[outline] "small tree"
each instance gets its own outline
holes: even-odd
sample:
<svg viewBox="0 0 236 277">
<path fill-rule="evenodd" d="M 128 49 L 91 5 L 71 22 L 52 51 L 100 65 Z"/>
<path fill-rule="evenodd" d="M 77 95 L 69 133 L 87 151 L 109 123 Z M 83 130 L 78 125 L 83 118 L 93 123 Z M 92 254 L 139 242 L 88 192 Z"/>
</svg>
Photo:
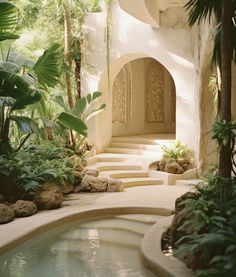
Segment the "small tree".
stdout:
<svg viewBox="0 0 236 277">
<path fill-rule="evenodd" d="M 232 87 L 231 76 L 232 72 L 231 68 L 231 64 L 236 51 L 236 41 L 232 34 L 236 34 L 236 28 L 233 23 L 233 16 L 235 15 L 236 7 L 236 0 L 189 0 L 185 6 L 187 10 L 190 10 L 189 20 L 189 24 L 192 25 L 196 23 L 199 23 L 207 18 L 210 20 L 215 14 L 218 24 L 219 22 L 216 34 L 214 54 L 213 56 L 214 62 L 218 64 L 220 71 L 221 82 L 220 103 L 220 121 L 228 124 L 231 120 L 231 85 Z M 221 146 L 219 158 L 219 173 L 225 177 L 231 177 L 231 143 L 230 145 L 231 140 L 229 136 L 229 140 Z"/>
</svg>

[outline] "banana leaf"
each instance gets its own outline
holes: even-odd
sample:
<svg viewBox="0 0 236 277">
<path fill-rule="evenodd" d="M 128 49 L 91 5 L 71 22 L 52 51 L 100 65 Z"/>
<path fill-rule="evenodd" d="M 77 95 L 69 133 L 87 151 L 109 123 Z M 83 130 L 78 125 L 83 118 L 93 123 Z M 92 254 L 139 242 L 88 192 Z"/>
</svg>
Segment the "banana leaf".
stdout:
<svg viewBox="0 0 236 277">
<path fill-rule="evenodd" d="M 65 112 L 62 112 L 57 119 L 58 121 L 66 127 L 75 131 L 80 134 L 84 136 L 87 136 L 87 126 L 81 119 L 70 114 Z"/>
<path fill-rule="evenodd" d="M 15 122 L 20 131 L 24 134 L 32 133 L 39 134 L 39 131 L 37 126 L 34 121 L 30 118 L 22 116 L 11 115 L 10 119 Z"/>
</svg>

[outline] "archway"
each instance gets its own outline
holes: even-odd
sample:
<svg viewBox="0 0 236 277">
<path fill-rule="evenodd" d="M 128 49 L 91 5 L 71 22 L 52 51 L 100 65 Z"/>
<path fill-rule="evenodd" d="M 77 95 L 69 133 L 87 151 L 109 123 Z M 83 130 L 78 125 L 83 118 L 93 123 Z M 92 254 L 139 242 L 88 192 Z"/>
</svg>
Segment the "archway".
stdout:
<svg viewBox="0 0 236 277">
<path fill-rule="evenodd" d="M 160 63 L 170 74 L 174 82 L 176 94 L 176 120 L 175 129 L 176 127 L 175 137 L 191 147 L 195 149 L 197 138 L 197 128 L 196 123 L 198 119 L 198 109 L 196 103 L 197 99 L 194 93 L 193 79 L 195 75 L 192 64 L 178 56 L 166 53 L 160 49 L 153 55 L 148 55 L 148 53 L 131 53 L 121 56 L 113 61 L 110 65 L 110 79 L 107 78 L 107 72 L 105 69 L 101 74 L 98 83 L 97 89 L 103 92 L 101 101 L 107 104 L 105 111 L 92 122 L 90 122 L 89 138 L 91 142 L 95 144 L 98 152 L 104 151 L 105 148 L 110 144 L 113 133 L 112 115 L 112 90 L 116 77 L 124 66 L 129 66 L 132 61 L 144 58 L 151 58 Z M 170 137 L 173 138 L 172 134 Z"/>
<path fill-rule="evenodd" d="M 135 59 L 125 64 L 120 70 L 114 79 L 112 90 L 112 136 L 118 136 L 138 134 L 148 134 L 152 133 L 161 134 L 175 134 L 176 126 L 176 94 L 174 81 L 168 70 L 163 65 L 153 58 L 147 57 Z"/>
</svg>

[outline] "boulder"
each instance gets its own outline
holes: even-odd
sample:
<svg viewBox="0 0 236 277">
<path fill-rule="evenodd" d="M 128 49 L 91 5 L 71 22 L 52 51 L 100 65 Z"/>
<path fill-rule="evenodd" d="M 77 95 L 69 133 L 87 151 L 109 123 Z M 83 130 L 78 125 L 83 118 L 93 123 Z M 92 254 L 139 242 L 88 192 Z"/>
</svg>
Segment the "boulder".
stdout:
<svg viewBox="0 0 236 277">
<path fill-rule="evenodd" d="M 99 173 L 99 171 L 95 169 L 84 169 L 82 172 L 83 176 L 88 175 L 95 177 L 98 177 Z"/>
<path fill-rule="evenodd" d="M 85 175 L 83 178 L 83 179 L 80 186 L 78 188 L 77 193 L 78 191 L 85 192 L 105 192 L 107 189 L 108 184 L 108 180 L 106 178 L 96 177 L 89 175 Z"/>
<path fill-rule="evenodd" d="M 0 224 L 8 223 L 9 222 L 13 220 L 14 220 L 15 215 L 13 209 L 4 204 L 0 204 Z"/>
<path fill-rule="evenodd" d="M 184 201 L 189 198 L 196 198 L 196 193 L 190 191 L 188 192 L 187 192 L 176 199 L 175 204 L 175 213 L 179 213 L 177 212 L 180 211 L 182 208 L 183 210 L 184 205 L 182 204 L 183 202 Z"/>
<path fill-rule="evenodd" d="M 64 195 L 66 195 L 70 194 L 74 192 L 74 188 L 73 184 L 69 183 L 71 182 L 66 182 L 66 183 L 62 185 L 61 190 Z"/>
<path fill-rule="evenodd" d="M 108 179 L 107 193 L 108 192 L 119 192 L 123 191 L 123 185 L 122 181 L 115 179 Z"/>
<path fill-rule="evenodd" d="M 82 172 L 76 171 L 75 172 L 75 181 L 74 185 L 76 186 L 80 185 L 83 178 L 83 176 Z"/>
<path fill-rule="evenodd" d="M 156 162 L 152 162 L 149 166 L 149 169 L 152 170 L 159 170 L 160 166 L 159 167 L 160 161 L 154 161 Z"/>
<path fill-rule="evenodd" d="M 165 160 L 161 160 L 159 163 L 159 168 L 157 168 L 157 170 L 164 171 L 165 171 L 166 164 Z"/>
<path fill-rule="evenodd" d="M 179 159 L 178 161 L 181 166 L 183 167 L 184 171 L 186 171 L 191 168 L 191 163 L 186 159 Z"/>
<path fill-rule="evenodd" d="M 55 183 L 47 182 L 42 186 L 42 190 L 39 194 L 35 199 L 35 201 L 37 205 L 38 208 L 42 210 L 49 209 L 55 209 L 60 207 L 63 201 L 63 194 L 60 187 L 56 184 Z"/>
<path fill-rule="evenodd" d="M 19 200 L 15 203 L 15 204 L 10 207 L 14 210 L 14 212 L 16 217 L 24 217 L 32 215 L 36 213 L 37 211 L 37 207 L 35 203 L 31 201 Z"/>
<path fill-rule="evenodd" d="M 186 227 L 181 229 L 182 230 L 179 229 L 187 219 L 188 221 L 189 217 L 194 215 L 188 213 L 190 212 L 186 209 L 184 209 L 185 207 L 183 201 L 190 198 L 196 198 L 196 194 L 192 192 L 187 192 L 180 197 L 176 199 L 175 206 L 175 215 L 172 222 L 170 229 L 171 240 L 173 245 L 174 246 L 177 241 L 182 237 L 186 235 L 192 234 L 196 233 L 196 226 L 190 225 L 186 225 Z"/>
<path fill-rule="evenodd" d="M 169 173 L 176 174 L 181 174 L 185 171 L 184 170 L 177 162 L 173 161 L 172 162 L 166 163 L 164 171 Z"/>
<path fill-rule="evenodd" d="M 76 171 L 78 172 L 82 172 L 84 170 L 84 166 L 80 163 L 78 163 L 75 168 Z"/>
</svg>

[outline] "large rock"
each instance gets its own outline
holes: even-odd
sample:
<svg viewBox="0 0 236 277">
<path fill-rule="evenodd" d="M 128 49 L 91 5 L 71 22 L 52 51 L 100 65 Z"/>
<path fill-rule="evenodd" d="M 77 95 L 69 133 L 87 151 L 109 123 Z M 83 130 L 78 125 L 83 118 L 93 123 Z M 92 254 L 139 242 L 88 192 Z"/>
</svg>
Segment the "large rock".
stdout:
<svg viewBox="0 0 236 277">
<path fill-rule="evenodd" d="M 108 180 L 106 178 L 96 177 L 89 175 L 85 175 L 83 178 L 83 179 L 80 186 L 78 188 L 77 193 L 78 191 L 85 192 L 105 192 L 107 189 L 108 184 Z"/>
<path fill-rule="evenodd" d="M 76 186 L 80 185 L 84 176 L 82 173 L 83 172 L 75 171 L 74 176 L 75 174 L 75 180 L 74 185 Z"/>
<path fill-rule="evenodd" d="M 180 165 L 181 165 L 184 170 L 185 171 L 186 171 L 191 168 L 192 165 L 191 164 L 187 159 L 179 159 L 178 161 Z"/>
<path fill-rule="evenodd" d="M 188 199 L 191 198 L 195 198 L 197 197 L 196 193 L 190 191 L 188 192 L 187 192 L 182 195 L 176 199 L 175 204 L 175 213 L 177 213 L 182 209 L 184 208 L 183 202 Z"/>
<path fill-rule="evenodd" d="M 84 170 L 84 165 L 83 165 L 80 163 L 78 163 L 75 168 L 76 171 L 81 172 Z"/>
<path fill-rule="evenodd" d="M 123 185 L 122 181 L 115 179 L 108 179 L 107 193 L 108 192 L 119 192 L 123 191 Z"/>
<path fill-rule="evenodd" d="M 164 171 L 169 173 L 176 174 L 182 174 L 184 172 L 184 168 L 180 166 L 177 162 L 173 161 L 173 162 L 166 163 L 165 168 L 165 170 Z"/>
<path fill-rule="evenodd" d="M 13 209 L 4 204 L 0 204 L 0 224 L 8 223 L 9 222 L 13 220 L 15 216 Z"/>
<path fill-rule="evenodd" d="M 45 183 L 42 187 L 42 191 L 39 194 L 35 199 L 35 201 L 37 205 L 38 208 L 42 210 L 49 209 L 55 209 L 60 207 L 63 201 L 63 194 L 60 187 L 57 184 L 48 182 L 49 183 Z"/>
<path fill-rule="evenodd" d="M 193 197 L 197 197 L 191 192 L 189 192 L 177 199 L 176 204 L 176 212 L 171 225 L 170 228 L 170 235 L 172 247 L 176 248 L 176 242 L 185 236 L 189 235 L 193 235 L 198 233 L 198 226 L 195 224 L 184 224 L 190 219 L 195 221 L 198 222 L 197 217 L 199 216 L 196 214 L 190 213 L 188 209 L 185 209 L 185 206 L 183 202 L 185 200 Z M 192 252 L 185 254 L 183 251 L 181 255 L 176 256 L 187 265 L 186 266 L 193 269 L 197 269 L 200 264 L 199 263 L 198 259 L 198 255 L 201 256 L 201 252 L 197 253 Z"/>
<path fill-rule="evenodd" d="M 26 217 L 35 214 L 37 211 L 37 207 L 35 203 L 31 201 L 19 200 L 16 203 L 10 207 L 14 210 L 14 212 L 16 217 Z"/>
<path fill-rule="evenodd" d="M 69 183 L 71 182 L 66 182 L 66 183 L 62 185 L 61 189 L 63 194 L 66 195 L 70 194 L 74 192 L 74 188 L 73 184 Z"/>
<path fill-rule="evenodd" d="M 159 168 L 157 168 L 157 170 L 164 171 L 165 171 L 166 163 L 166 162 L 164 159 L 160 161 L 159 164 Z"/>
<path fill-rule="evenodd" d="M 82 172 L 83 175 L 86 176 L 84 175 L 89 175 L 94 177 L 98 177 L 99 173 L 99 170 L 93 169 L 84 169 Z"/>
<path fill-rule="evenodd" d="M 170 229 L 170 233 L 171 237 L 172 245 L 175 246 L 175 243 L 182 237 L 186 235 L 192 234 L 196 233 L 196 226 L 190 225 L 186 225 L 185 229 L 182 227 L 183 225 L 185 221 L 189 219 L 189 216 L 193 217 L 186 208 L 185 210 L 185 206 L 183 202 L 187 199 L 194 198 L 196 198 L 196 194 L 192 192 L 187 192 L 180 197 L 176 199 L 175 206 L 175 215 L 172 222 Z M 182 228 L 180 231 L 181 226 Z"/>
<path fill-rule="evenodd" d="M 159 170 L 160 166 L 159 167 L 160 161 L 154 161 L 156 162 L 152 162 L 149 166 L 149 169 L 152 170 Z"/>
</svg>

